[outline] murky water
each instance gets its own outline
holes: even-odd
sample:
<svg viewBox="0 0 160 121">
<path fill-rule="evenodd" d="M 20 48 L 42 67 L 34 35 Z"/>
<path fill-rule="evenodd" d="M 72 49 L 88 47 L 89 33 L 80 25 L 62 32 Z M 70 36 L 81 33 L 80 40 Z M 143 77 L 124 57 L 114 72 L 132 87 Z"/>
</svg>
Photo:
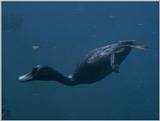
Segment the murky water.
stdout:
<svg viewBox="0 0 160 121">
<path fill-rule="evenodd" d="M 88 2 L 82 3 L 75 2 L 75 3 L 70 2 L 66 3 L 62 2 L 31 2 L 3 2 L 2 5 L 3 24 L 2 33 L 2 38 L 3 84 L 3 95 L 6 99 L 8 105 L 6 110 L 10 112 L 9 119 L 158 119 L 159 115 L 158 109 L 159 105 L 158 82 L 158 45 L 159 39 L 158 22 L 158 2 L 151 2 L 145 3 L 141 2 L 135 3 L 128 2 L 114 3 L 110 2 L 92 3 Z M 120 66 L 120 73 L 113 73 L 101 81 L 87 85 L 80 85 L 72 87 L 63 85 L 55 81 L 43 82 L 38 81 L 27 83 L 21 83 L 18 81 L 18 77 L 32 69 L 35 65 L 40 64 L 48 65 L 58 70 L 66 75 L 72 73 L 75 67 L 80 61 L 83 56 L 91 49 L 111 43 L 120 40 L 136 40 L 146 44 L 150 47 L 145 51 L 133 50 L 123 63 Z M 4 119 L 8 119 L 6 116 Z"/>
</svg>

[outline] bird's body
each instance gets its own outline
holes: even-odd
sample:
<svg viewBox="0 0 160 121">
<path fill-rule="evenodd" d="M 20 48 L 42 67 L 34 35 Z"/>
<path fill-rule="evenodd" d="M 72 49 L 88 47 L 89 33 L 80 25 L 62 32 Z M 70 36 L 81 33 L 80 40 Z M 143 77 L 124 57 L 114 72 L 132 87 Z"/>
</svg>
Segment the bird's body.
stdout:
<svg viewBox="0 0 160 121">
<path fill-rule="evenodd" d="M 60 73 L 52 68 L 50 67 L 39 65 L 32 70 L 33 71 L 23 76 L 21 76 L 20 75 L 19 80 L 23 81 L 36 80 L 55 80 L 66 85 L 70 85 L 87 84 L 93 83 L 98 81 L 104 78 L 113 72 L 119 72 L 119 66 L 127 56 L 130 52 L 132 49 L 133 48 L 144 49 L 147 47 L 143 44 L 137 43 L 135 41 L 131 40 L 126 40 L 128 41 L 123 41 L 105 46 L 94 49 L 89 52 L 76 67 L 74 72 L 69 76 L 65 76 Z"/>
<path fill-rule="evenodd" d="M 115 54 L 115 63 L 118 65 L 122 62 L 124 58 L 128 55 L 131 50 L 131 48 L 127 47 L 124 48 L 123 52 L 119 53 L 117 53 L 115 52 L 117 48 L 120 45 L 116 44 L 112 44 L 114 45 L 110 45 L 94 49 L 95 50 L 90 51 L 87 55 L 76 68 L 73 74 L 73 80 L 77 81 L 81 83 L 92 83 L 102 79 L 114 71 L 114 70 L 111 65 L 111 55 L 114 54 Z"/>
</svg>

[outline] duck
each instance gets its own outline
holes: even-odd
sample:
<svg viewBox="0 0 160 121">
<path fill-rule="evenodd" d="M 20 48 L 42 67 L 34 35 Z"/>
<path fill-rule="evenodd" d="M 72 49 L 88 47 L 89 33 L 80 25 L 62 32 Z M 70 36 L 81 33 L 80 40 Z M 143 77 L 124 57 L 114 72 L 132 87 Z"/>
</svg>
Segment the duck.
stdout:
<svg viewBox="0 0 160 121">
<path fill-rule="evenodd" d="M 67 76 L 61 73 L 50 66 L 40 64 L 35 66 L 31 71 L 23 75 L 18 77 L 19 82 L 29 82 L 37 80 L 42 81 L 56 81 L 62 84 L 69 86 L 73 86 L 81 84 L 89 84 L 94 83 L 103 79 L 112 73 L 112 72 L 119 73 L 120 64 L 122 63 L 129 54 L 133 48 L 136 48 L 142 50 L 147 50 L 145 49 L 149 47 L 148 46 L 142 43 L 140 43 L 135 40 L 122 40 L 124 41 L 120 41 L 116 42 L 100 47 L 94 49 L 90 51 L 83 57 L 81 61 L 76 67 L 73 73 Z"/>
</svg>

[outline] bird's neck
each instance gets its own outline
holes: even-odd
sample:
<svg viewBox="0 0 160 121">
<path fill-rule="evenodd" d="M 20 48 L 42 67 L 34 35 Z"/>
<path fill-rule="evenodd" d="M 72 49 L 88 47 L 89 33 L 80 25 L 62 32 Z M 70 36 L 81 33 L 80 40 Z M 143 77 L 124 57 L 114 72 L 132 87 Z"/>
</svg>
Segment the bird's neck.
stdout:
<svg viewBox="0 0 160 121">
<path fill-rule="evenodd" d="M 51 70 L 49 74 L 49 71 L 48 74 L 45 78 L 45 80 L 47 76 L 48 79 L 46 80 L 54 80 L 59 82 L 65 85 L 72 86 L 79 84 L 75 81 L 74 80 L 72 77 L 73 76 L 65 76 L 59 72 L 53 69 L 52 68 L 52 72 Z"/>
<path fill-rule="evenodd" d="M 77 82 L 72 79 L 72 77 L 70 77 L 62 76 L 64 77 L 58 80 L 57 81 L 65 85 L 72 86 L 74 86 L 78 84 Z"/>
</svg>

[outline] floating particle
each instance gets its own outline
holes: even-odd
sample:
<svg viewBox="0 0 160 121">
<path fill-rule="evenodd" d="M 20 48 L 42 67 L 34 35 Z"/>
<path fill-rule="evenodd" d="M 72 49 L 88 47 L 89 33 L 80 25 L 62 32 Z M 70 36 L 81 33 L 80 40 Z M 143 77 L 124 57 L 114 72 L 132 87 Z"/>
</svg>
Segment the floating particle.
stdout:
<svg viewBox="0 0 160 121">
<path fill-rule="evenodd" d="M 143 24 L 141 23 L 139 23 L 138 26 L 143 26 Z"/>
<path fill-rule="evenodd" d="M 40 46 L 38 45 L 34 45 L 32 46 L 33 50 L 36 50 L 40 48 Z"/>
<path fill-rule="evenodd" d="M 114 19 L 116 17 L 112 15 L 109 16 L 110 19 Z"/>
</svg>

